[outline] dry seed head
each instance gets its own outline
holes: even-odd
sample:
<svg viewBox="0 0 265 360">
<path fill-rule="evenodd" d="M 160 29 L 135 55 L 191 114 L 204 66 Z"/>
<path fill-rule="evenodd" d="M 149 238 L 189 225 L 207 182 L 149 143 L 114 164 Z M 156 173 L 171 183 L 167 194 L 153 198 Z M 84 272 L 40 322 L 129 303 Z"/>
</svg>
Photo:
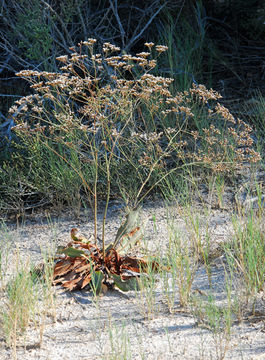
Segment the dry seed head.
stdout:
<svg viewBox="0 0 265 360">
<path fill-rule="evenodd" d="M 139 62 L 139 66 L 144 67 L 148 65 L 148 61 L 147 60 Z"/>
<path fill-rule="evenodd" d="M 106 58 L 106 62 L 110 61 L 119 60 L 121 59 L 121 56 L 114 56 Z"/>
<path fill-rule="evenodd" d="M 155 68 L 157 64 L 157 61 L 153 59 L 153 60 L 148 61 L 148 66 L 151 68 Z"/>
<path fill-rule="evenodd" d="M 43 87 L 44 82 L 42 81 L 35 84 L 32 84 L 30 87 L 34 89 L 38 89 L 37 90 Z"/>
<path fill-rule="evenodd" d="M 17 131 L 28 131 L 29 129 L 29 124 L 28 126 L 27 122 L 23 122 L 21 123 L 16 125 L 11 128 L 12 130 Z"/>
<path fill-rule="evenodd" d="M 162 53 L 160 52 L 164 52 L 168 50 L 168 47 L 163 45 L 158 45 L 155 47 L 157 52 Z"/>
<path fill-rule="evenodd" d="M 68 56 L 67 55 L 63 55 L 63 56 L 56 57 L 56 61 L 57 60 L 61 62 L 66 63 L 68 62 Z"/>
<path fill-rule="evenodd" d="M 236 124 L 236 122 L 234 118 L 227 108 L 223 106 L 219 103 L 218 102 L 215 108 L 216 113 L 219 114 L 225 119 L 230 122 L 234 124 Z"/>
<path fill-rule="evenodd" d="M 111 52 L 120 51 L 120 48 L 108 42 L 105 42 L 103 45 L 103 51 L 104 53 L 108 53 L 109 51 Z"/>
<path fill-rule="evenodd" d="M 44 111 L 42 107 L 37 106 L 33 106 L 31 110 L 34 112 L 41 113 Z"/>
<path fill-rule="evenodd" d="M 35 94 L 33 95 L 31 95 L 23 97 L 20 99 L 15 101 L 15 104 L 20 105 L 26 102 L 26 103 L 31 104 L 36 100 L 36 101 L 40 100 L 40 99 L 39 95 Z"/>
<path fill-rule="evenodd" d="M 136 56 L 144 58 L 148 57 L 150 54 L 149 52 L 140 52 L 142 53 L 137 53 Z"/>
<path fill-rule="evenodd" d="M 199 136 L 199 132 L 197 131 L 191 131 L 191 134 L 194 139 L 197 140 Z"/>
<path fill-rule="evenodd" d="M 133 65 L 127 65 L 123 67 L 125 68 L 123 69 L 130 71 L 133 67 Z"/>
<path fill-rule="evenodd" d="M 123 54 L 125 55 L 122 55 L 123 60 L 128 61 L 132 60 L 132 55 L 128 54 Z"/>
<path fill-rule="evenodd" d="M 16 113 L 18 110 L 18 106 L 14 105 L 11 107 L 10 107 L 8 111 L 10 115 L 11 114 Z"/>
<path fill-rule="evenodd" d="M 172 134 L 176 133 L 177 130 L 173 128 L 169 127 L 167 127 L 165 131 L 167 132 L 165 133 Z"/>
<path fill-rule="evenodd" d="M 36 76 L 40 77 L 41 75 L 41 73 L 37 71 L 29 70 L 23 70 L 21 71 L 16 73 L 15 75 L 21 77 L 31 77 Z"/>
<path fill-rule="evenodd" d="M 189 90 L 191 94 L 196 95 L 199 99 L 205 103 L 209 100 L 217 100 L 217 99 L 222 97 L 219 93 L 213 90 L 214 89 L 207 90 L 205 86 L 200 84 L 201 85 L 197 85 L 193 83 L 192 87 L 193 88 Z"/>
<path fill-rule="evenodd" d="M 147 43 L 147 41 L 144 45 L 148 47 L 150 50 L 154 45 L 154 43 L 152 42 Z"/>
<path fill-rule="evenodd" d="M 55 101 L 55 97 L 50 93 L 47 93 L 43 95 L 43 98 L 48 99 L 54 101 Z"/>
<path fill-rule="evenodd" d="M 188 116 L 193 117 L 194 115 L 191 111 L 191 109 L 187 107 L 181 106 L 179 107 L 179 111 L 180 111 L 184 113 Z"/>
<path fill-rule="evenodd" d="M 138 135 L 139 137 L 140 138 L 148 142 L 157 142 L 163 134 L 163 132 L 158 133 L 154 132 L 150 132 L 152 133 L 143 133 Z"/>
<path fill-rule="evenodd" d="M 88 42 L 93 44 L 97 42 L 97 40 L 93 38 L 88 38 Z"/>
</svg>

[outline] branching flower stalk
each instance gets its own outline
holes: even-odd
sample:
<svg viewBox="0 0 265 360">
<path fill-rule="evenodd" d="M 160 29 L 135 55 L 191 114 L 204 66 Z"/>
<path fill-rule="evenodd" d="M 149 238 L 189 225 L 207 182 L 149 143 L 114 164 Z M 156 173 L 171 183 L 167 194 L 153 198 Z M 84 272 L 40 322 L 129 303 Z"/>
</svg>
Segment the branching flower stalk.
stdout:
<svg viewBox="0 0 265 360">
<path fill-rule="evenodd" d="M 98 174 L 98 153 L 99 152 L 95 151 L 94 156 L 95 171 L 94 188 L 94 225 L 94 239 L 96 245 L 97 243 L 97 207 L 98 201 L 97 196 L 97 192 Z"/>
<path fill-rule="evenodd" d="M 111 195 L 120 196 L 124 194 L 137 206 L 152 190 L 159 187 L 167 177 L 185 167 L 198 165 L 206 167 L 214 173 L 229 172 L 242 166 L 246 161 L 256 163 L 261 157 L 254 149 L 250 126 L 242 121 L 234 118 L 225 107 L 218 103 L 220 95 L 212 89 L 208 90 L 202 85 L 193 85 L 190 90 L 174 94 L 170 90 L 173 79 L 160 76 L 153 76 L 152 71 L 156 65 L 155 57 L 167 50 L 163 45 L 152 46 L 146 44 L 148 51 L 136 55 L 122 54 L 117 46 L 107 43 L 103 44 L 102 52 L 95 52 L 96 39 L 89 39 L 78 44 L 78 49 L 72 48 L 72 56 L 61 56 L 57 58 L 63 65 L 60 72 L 54 73 L 25 70 L 17 74 L 30 82 L 35 94 L 20 99 L 10 110 L 10 115 L 19 113 L 16 118 L 15 130 L 27 146 L 29 153 L 37 141 L 67 164 L 81 179 L 83 189 L 89 196 L 89 202 L 94 212 L 94 239 L 96 244 L 98 239 L 97 208 L 98 199 L 104 193 L 106 202 L 103 216 L 102 231 L 103 257 L 105 257 L 105 235 L 107 212 Z M 74 163 L 72 157 L 74 153 Z"/>
</svg>

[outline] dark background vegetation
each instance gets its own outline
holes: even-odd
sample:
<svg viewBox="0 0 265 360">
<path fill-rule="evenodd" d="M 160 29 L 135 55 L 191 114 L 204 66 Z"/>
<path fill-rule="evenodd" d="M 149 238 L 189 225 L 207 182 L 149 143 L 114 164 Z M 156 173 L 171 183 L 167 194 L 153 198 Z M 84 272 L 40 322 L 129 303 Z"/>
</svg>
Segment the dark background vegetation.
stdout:
<svg viewBox="0 0 265 360">
<path fill-rule="evenodd" d="M 42 71 L 59 71 L 56 57 L 70 53 L 69 48 L 90 37 L 97 39 L 99 44 L 110 42 L 121 47 L 122 50 L 132 54 L 144 50 L 144 43 L 150 41 L 168 46 L 167 56 L 162 56 L 158 66 L 160 75 L 174 78 L 176 90 L 185 90 L 195 81 L 219 91 L 223 97 L 223 103 L 236 115 L 250 122 L 256 129 L 256 137 L 264 138 L 264 103 L 263 99 L 265 70 L 265 2 L 261 0 L 209 0 L 205 1 L 183 0 L 67 0 L 1 0 L 0 13 L 0 75 L 1 79 L 0 90 L 0 176 L 0 193 L 2 197 L 6 196 L 7 178 L 10 186 L 13 177 L 13 189 L 18 189 L 13 197 L 22 204 L 26 190 L 31 192 L 23 179 L 14 175 L 15 169 L 22 160 L 15 155 L 12 141 L 16 140 L 10 129 L 13 123 L 8 114 L 8 108 L 17 100 L 31 91 L 27 83 L 14 74 L 23 69 L 30 69 Z"/>
</svg>

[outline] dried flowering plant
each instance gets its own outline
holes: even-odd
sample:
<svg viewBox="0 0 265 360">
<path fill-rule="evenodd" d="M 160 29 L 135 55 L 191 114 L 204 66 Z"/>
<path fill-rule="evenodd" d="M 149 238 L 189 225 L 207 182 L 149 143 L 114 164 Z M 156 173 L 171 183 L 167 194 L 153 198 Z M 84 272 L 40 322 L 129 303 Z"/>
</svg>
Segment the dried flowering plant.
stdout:
<svg viewBox="0 0 265 360">
<path fill-rule="evenodd" d="M 175 94 L 171 88 L 173 79 L 160 76 L 153 76 L 152 71 L 156 66 L 156 57 L 168 49 L 164 46 L 146 42 L 147 51 L 132 55 L 123 53 L 115 45 L 104 43 L 100 53 L 94 53 L 96 39 L 89 39 L 80 43 L 77 48 L 72 48 L 72 56 L 61 56 L 56 59 L 63 64 L 60 73 L 43 72 L 24 70 L 17 74 L 30 82 L 35 94 L 22 98 L 10 110 L 10 114 L 17 114 L 15 130 L 29 145 L 40 142 L 73 169 L 82 181 L 83 188 L 94 211 L 94 242 L 97 247 L 97 211 L 98 193 L 105 193 L 106 202 L 102 227 L 102 258 L 104 262 L 107 257 L 105 242 L 105 225 L 110 196 L 118 191 L 133 199 L 133 207 L 137 207 L 146 195 L 165 180 L 165 178 L 184 166 L 193 165 L 204 165 L 216 172 L 229 171 L 240 166 L 246 161 L 257 162 L 260 157 L 254 149 L 250 126 L 240 120 L 236 120 L 217 100 L 222 97 L 214 90 L 208 90 L 202 85 L 194 84 L 190 90 Z"/>
</svg>

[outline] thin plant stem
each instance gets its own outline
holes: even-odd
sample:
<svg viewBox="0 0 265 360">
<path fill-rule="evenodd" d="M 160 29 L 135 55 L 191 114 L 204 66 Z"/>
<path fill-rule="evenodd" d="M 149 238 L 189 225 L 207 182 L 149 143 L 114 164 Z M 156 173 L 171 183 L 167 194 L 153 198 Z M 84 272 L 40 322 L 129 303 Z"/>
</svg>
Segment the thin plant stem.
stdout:
<svg viewBox="0 0 265 360">
<path fill-rule="evenodd" d="M 201 164 L 198 162 L 192 162 L 194 163 L 184 164 L 182 165 L 174 168 L 169 171 L 156 182 L 147 190 L 137 202 L 137 204 L 140 204 L 147 195 L 162 181 L 168 176 L 173 173 L 177 170 L 178 170 L 186 166 L 189 166 Z M 139 197 L 143 189 L 143 185 L 138 192 L 136 199 L 136 201 L 138 197 Z M 145 183 L 146 185 L 146 182 Z M 141 189 L 141 192 L 140 191 Z"/>
<path fill-rule="evenodd" d="M 94 194 L 90 187 L 84 178 L 81 172 L 80 172 L 64 157 L 55 150 L 48 145 L 47 143 L 43 142 L 44 145 L 50 150 L 67 163 L 77 174 L 81 179 L 83 183 L 89 192 L 94 196 Z"/>
<path fill-rule="evenodd" d="M 102 245 L 103 257 L 103 261 L 105 258 L 105 229 L 107 213 L 109 203 L 110 195 L 110 184 L 111 186 L 110 175 L 109 163 L 106 159 L 107 181 L 107 193 L 106 202 L 103 219 L 102 228 Z M 106 156 L 107 158 L 107 153 Z"/>
<path fill-rule="evenodd" d="M 96 150 L 95 152 L 95 172 L 94 189 L 94 240 L 96 246 L 97 244 L 97 189 L 98 171 L 98 154 Z"/>
</svg>

